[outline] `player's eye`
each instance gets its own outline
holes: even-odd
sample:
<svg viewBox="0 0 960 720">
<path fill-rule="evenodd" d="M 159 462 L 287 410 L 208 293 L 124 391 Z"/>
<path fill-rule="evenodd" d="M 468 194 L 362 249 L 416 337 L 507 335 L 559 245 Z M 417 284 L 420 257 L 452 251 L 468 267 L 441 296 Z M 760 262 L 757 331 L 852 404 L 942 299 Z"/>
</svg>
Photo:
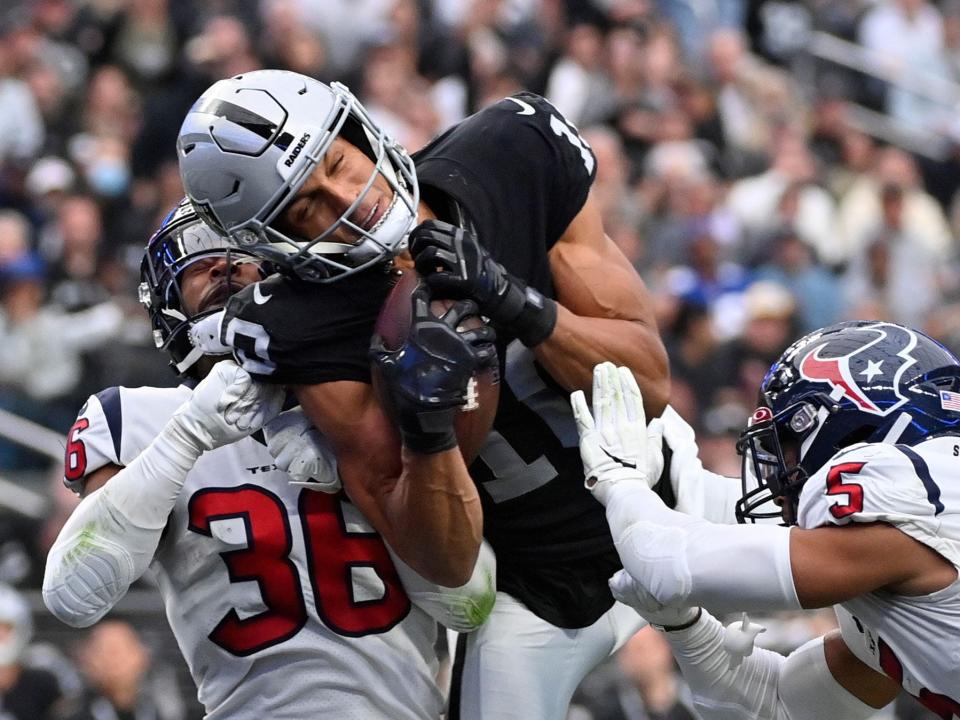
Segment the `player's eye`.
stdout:
<svg viewBox="0 0 960 720">
<path fill-rule="evenodd" d="M 297 204 L 294 215 L 294 221 L 296 225 L 301 226 L 305 223 L 309 217 L 309 212 L 311 205 L 311 200 L 309 196 L 304 198 Z"/>
</svg>

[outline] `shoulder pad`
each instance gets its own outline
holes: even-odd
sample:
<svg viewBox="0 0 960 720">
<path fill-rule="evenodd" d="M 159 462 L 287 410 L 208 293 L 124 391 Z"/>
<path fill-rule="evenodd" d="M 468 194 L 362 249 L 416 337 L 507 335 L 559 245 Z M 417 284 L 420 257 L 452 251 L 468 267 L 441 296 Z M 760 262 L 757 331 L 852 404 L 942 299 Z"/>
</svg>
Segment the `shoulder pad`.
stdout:
<svg viewBox="0 0 960 720">
<path fill-rule="evenodd" d="M 81 409 L 75 422 L 68 432 L 65 453 L 64 482 L 67 487 L 79 493 L 87 476 L 107 465 L 126 466 L 157 436 L 179 405 L 189 397 L 190 389 L 182 385 L 175 388 L 137 388 L 111 387 L 89 397 Z"/>
<path fill-rule="evenodd" d="M 924 463 L 912 449 L 883 443 L 862 443 L 840 451 L 804 484 L 800 499 L 798 518 L 800 527 L 811 528 L 829 524 L 842 525 L 852 522 L 887 522 L 892 524 L 913 523 L 923 520 L 932 520 L 943 507 L 938 505 L 938 493 L 932 493 L 929 477 L 924 477 L 924 468 L 916 463 Z"/>
</svg>

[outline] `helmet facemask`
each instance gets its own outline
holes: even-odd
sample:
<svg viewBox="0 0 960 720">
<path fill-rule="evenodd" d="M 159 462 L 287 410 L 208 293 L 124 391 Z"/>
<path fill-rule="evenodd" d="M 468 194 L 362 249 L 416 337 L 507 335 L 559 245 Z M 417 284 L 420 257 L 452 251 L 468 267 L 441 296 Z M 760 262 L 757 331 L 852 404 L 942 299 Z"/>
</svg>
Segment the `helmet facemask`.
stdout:
<svg viewBox="0 0 960 720">
<path fill-rule="evenodd" d="M 735 513 L 739 523 L 765 521 L 781 517 L 784 525 L 796 524 L 800 493 L 803 485 L 816 468 L 809 468 L 804 460 L 831 410 L 835 405 L 828 396 L 817 394 L 791 406 L 774 415 L 768 407 L 762 405 L 752 416 L 747 428 L 741 433 L 736 448 L 741 457 L 741 480 L 744 494 L 736 504 Z"/>
<path fill-rule="evenodd" d="M 204 353 L 192 345 L 189 336 L 189 329 L 200 320 L 219 311 L 229 296 L 236 290 L 231 275 L 237 265 L 244 263 L 261 263 L 260 259 L 246 251 L 233 247 L 228 240 L 201 222 L 191 212 L 182 212 L 178 207 L 182 220 L 168 218 L 162 227 L 150 241 L 141 266 L 141 282 L 138 289 L 139 299 L 150 314 L 155 346 L 171 355 L 172 366 L 181 375 L 191 375 L 194 365 Z M 199 312 L 188 310 L 180 285 L 184 271 L 193 264 L 212 257 L 226 257 L 226 274 L 222 284 L 228 289 L 222 302 L 218 302 Z"/>
<path fill-rule="evenodd" d="M 407 236 L 416 222 L 419 203 L 419 190 L 413 161 L 402 147 L 389 138 L 373 120 L 352 93 L 340 83 L 333 83 L 328 87 L 311 80 L 310 92 L 324 91 L 326 105 L 286 105 L 286 119 L 261 153 L 266 157 L 279 149 L 282 153 L 276 167 L 276 188 L 259 207 L 250 206 L 252 218 L 232 223 L 220 222 L 223 214 L 215 203 L 193 197 L 198 209 L 216 219 L 238 245 L 272 262 L 284 271 L 309 281 L 322 282 L 333 281 L 391 259 L 405 248 Z M 370 176 L 358 196 L 337 220 L 315 237 L 301 237 L 279 230 L 277 221 L 322 161 L 337 137 L 341 137 L 362 151 L 374 163 Z M 381 215 L 376 226 L 366 229 L 352 219 L 379 177 L 383 178 L 393 194 L 389 206 Z M 243 82 L 271 87 L 268 80 L 254 81 L 257 72 L 245 75 Z M 356 237 L 355 243 L 333 237 L 344 230 Z M 326 117 L 307 117 L 310 111 L 326 106 Z M 240 179 L 236 196 L 244 195 Z M 295 127 L 306 128 L 306 132 L 293 131 Z M 230 195 L 222 203 L 230 202 Z"/>
</svg>

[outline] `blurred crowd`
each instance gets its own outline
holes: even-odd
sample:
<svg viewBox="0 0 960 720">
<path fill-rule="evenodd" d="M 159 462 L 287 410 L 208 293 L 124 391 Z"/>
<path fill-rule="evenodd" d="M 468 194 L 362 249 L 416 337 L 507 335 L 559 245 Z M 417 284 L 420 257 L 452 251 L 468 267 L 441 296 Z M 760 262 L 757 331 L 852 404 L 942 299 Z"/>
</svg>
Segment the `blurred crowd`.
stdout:
<svg viewBox="0 0 960 720">
<path fill-rule="evenodd" d="M 797 334 L 848 317 L 888 319 L 923 328 L 952 348 L 960 351 L 960 195 L 960 0 L 322 0 L 6 0 L 0 9 L 0 408 L 64 434 L 87 395 L 110 385 L 168 385 L 177 381 L 154 345 L 136 294 L 141 251 L 151 231 L 182 194 L 173 148 L 186 109 L 213 80 L 259 68 L 276 66 L 347 84 L 393 137 L 414 151 L 449 125 L 503 96 L 525 88 L 543 94 L 579 127 L 599 158 L 595 187 L 607 230 L 640 271 L 651 289 L 672 363 L 674 405 L 697 428 L 706 465 L 719 472 L 739 474 L 733 441 L 756 402 L 755 392 L 767 367 Z M 0 509 L 0 580 L 36 587 L 45 548 L 73 499 L 63 495 L 48 457 L 0 439 L 0 478 L 43 489 L 53 508 L 40 523 Z M 837 40 L 850 63 L 813 52 L 823 35 Z M 646 717 L 623 708 L 609 717 Z"/>
</svg>

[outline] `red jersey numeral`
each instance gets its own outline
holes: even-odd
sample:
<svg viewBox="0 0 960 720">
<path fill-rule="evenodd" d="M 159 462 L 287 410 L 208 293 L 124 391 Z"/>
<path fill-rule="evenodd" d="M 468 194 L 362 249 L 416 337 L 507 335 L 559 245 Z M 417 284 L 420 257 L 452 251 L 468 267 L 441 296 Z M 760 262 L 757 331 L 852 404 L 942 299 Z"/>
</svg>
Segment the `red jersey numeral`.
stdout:
<svg viewBox="0 0 960 720">
<path fill-rule="evenodd" d="M 247 534 L 246 548 L 221 552 L 232 582 L 254 581 L 258 583 L 266 610 L 242 620 L 233 608 L 221 619 L 209 636 L 212 641 L 234 655 L 246 656 L 291 638 L 305 625 L 308 615 L 297 567 L 290 558 L 293 538 L 286 508 L 278 496 L 259 486 L 244 485 L 234 488 L 213 488 L 200 490 L 191 497 L 188 506 L 190 530 L 212 537 L 211 522 L 234 518 L 242 518 Z M 388 631 L 409 613 L 410 603 L 382 539 L 375 533 L 347 531 L 339 496 L 301 490 L 298 507 L 307 555 L 308 571 L 317 610 L 326 625 L 339 634 L 356 637 Z M 357 600 L 353 596 L 353 569 L 373 568 L 384 585 L 384 592 L 376 599 Z"/>
<path fill-rule="evenodd" d="M 77 419 L 68 432 L 65 451 L 64 476 L 67 481 L 74 481 L 82 478 L 86 475 L 87 461 L 86 452 L 84 443 L 77 436 L 90 425 L 89 420 L 82 417 Z"/>
<path fill-rule="evenodd" d="M 826 481 L 828 495 L 835 496 L 846 495 L 846 502 L 837 502 L 829 508 L 831 514 L 838 520 L 863 511 L 864 495 L 863 487 L 859 484 L 844 482 L 842 476 L 860 473 L 866 463 L 849 462 L 834 466 L 829 470 Z"/>
<path fill-rule="evenodd" d="M 307 545 L 309 572 L 318 611 L 326 625 L 341 635 L 356 636 L 385 632 L 407 615 L 411 605 L 380 535 L 372 532 L 349 532 L 345 524 L 338 496 L 302 490 L 299 504 L 300 516 Z M 373 569 L 384 585 L 384 593 L 377 599 L 359 600 L 353 597 L 351 580 L 354 570 L 363 567 Z"/>
<path fill-rule="evenodd" d="M 247 485 L 232 489 L 203 489 L 194 494 L 189 501 L 189 530 L 212 537 L 211 522 L 241 517 L 247 530 L 247 548 L 220 553 L 228 569 L 231 582 L 256 581 L 267 609 L 249 618 L 240 619 L 235 609 L 231 609 L 220 621 L 209 636 L 214 643 L 238 656 L 245 656 L 288 639 L 297 633 L 306 622 L 307 614 L 296 566 L 289 558 L 293 540 L 285 507 L 277 496 L 260 487 Z"/>
</svg>

